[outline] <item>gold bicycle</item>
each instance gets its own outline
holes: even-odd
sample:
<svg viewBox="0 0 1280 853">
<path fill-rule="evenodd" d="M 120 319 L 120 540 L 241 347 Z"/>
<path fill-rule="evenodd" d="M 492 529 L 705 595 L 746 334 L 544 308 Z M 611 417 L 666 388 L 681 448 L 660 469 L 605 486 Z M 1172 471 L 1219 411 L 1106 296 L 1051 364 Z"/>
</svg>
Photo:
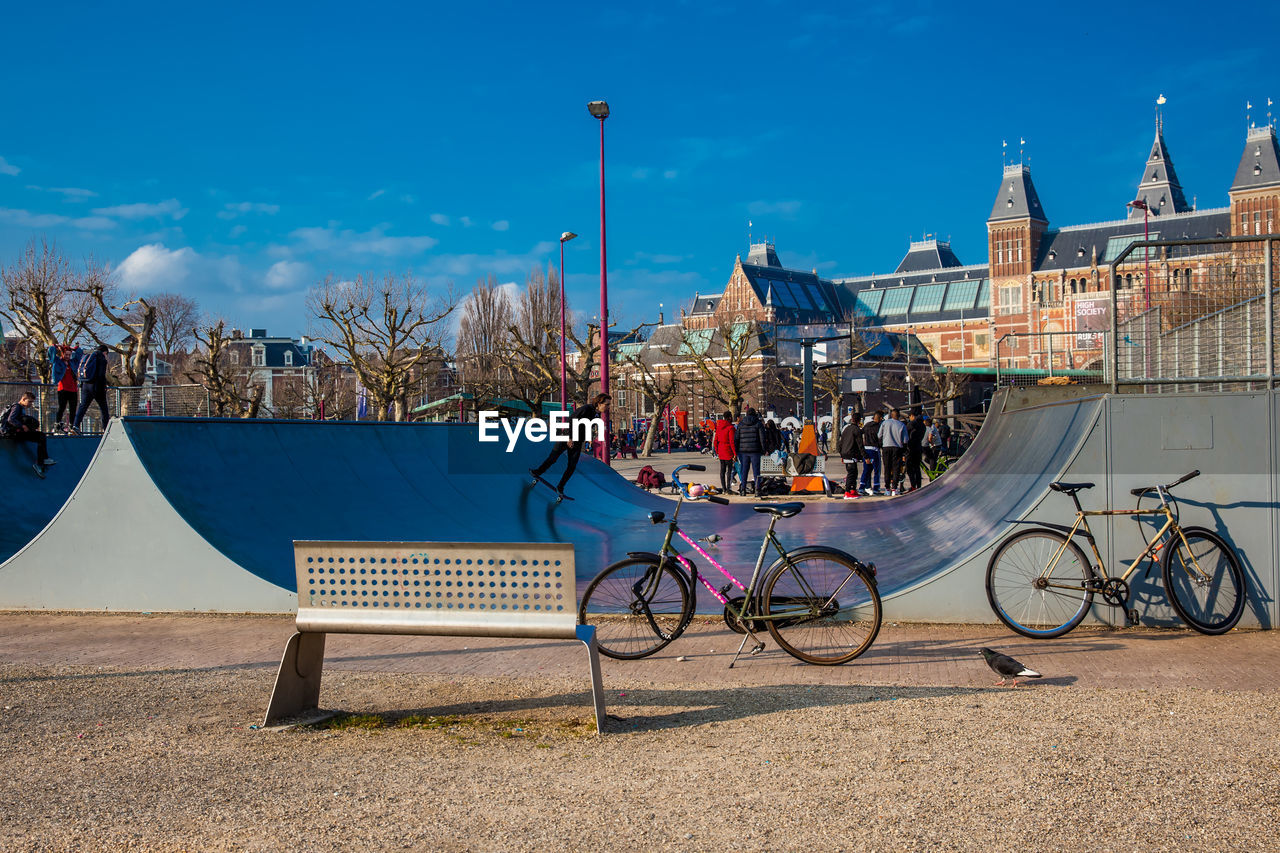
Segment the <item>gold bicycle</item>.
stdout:
<svg viewBox="0 0 1280 853">
<path fill-rule="evenodd" d="M 1200 633 L 1215 635 L 1229 632 L 1241 619 L 1246 599 L 1243 573 L 1236 553 L 1219 534 L 1202 527 L 1181 527 L 1169 490 L 1201 474 L 1196 469 L 1170 484 L 1132 489 L 1140 504 L 1131 510 L 1083 510 L 1076 493 L 1094 487 L 1092 483 L 1051 482 L 1050 488 L 1071 497 L 1078 513 L 1072 526 L 1050 525 L 1014 532 L 998 545 L 987 567 L 986 586 L 989 602 L 999 620 L 1018 634 L 1039 639 L 1062 636 L 1081 623 L 1098 594 L 1107 605 L 1123 608 L 1128 623 L 1137 624 L 1137 610 L 1129 607 L 1130 579 L 1144 561 L 1149 560 L 1147 571 L 1160 559 L 1166 594 L 1175 611 L 1188 625 Z M 1087 520 L 1097 516 L 1163 517 L 1163 525 L 1121 576 L 1109 575 Z M 1140 500 L 1148 494 L 1156 494 L 1160 505 L 1143 509 Z M 1076 539 L 1087 541 L 1097 562 L 1092 566 Z"/>
</svg>

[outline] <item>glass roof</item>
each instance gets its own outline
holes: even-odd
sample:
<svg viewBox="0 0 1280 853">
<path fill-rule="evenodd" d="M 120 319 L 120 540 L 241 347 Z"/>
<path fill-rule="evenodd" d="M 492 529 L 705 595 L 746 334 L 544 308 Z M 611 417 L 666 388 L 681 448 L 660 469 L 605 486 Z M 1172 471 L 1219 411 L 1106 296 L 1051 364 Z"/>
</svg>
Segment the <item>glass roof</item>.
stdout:
<svg viewBox="0 0 1280 853">
<path fill-rule="evenodd" d="M 889 316 L 908 313 L 911 297 L 915 288 L 911 286 L 889 288 L 884 291 L 885 295 L 881 309 L 879 313 L 883 316 Z"/>
<path fill-rule="evenodd" d="M 857 301 L 859 308 L 867 314 L 872 315 L 878 314 L 884 291 L 876 289 L 868 289 L 857 292 Z"/>
<path fill-rule="evenodd" d="M 919 313 L 940 311 L 942 305 L 946 284 L 928 284 L 917 287 L 911 310 Z"/>
<path fill-rule="evenodd" d="M 972 309 L 979 289 L 980 280 L 964 280 L 950 283 L 946 296 L 943 308 L 947 311 L 966 310 Z"/>
<path fill-rule="evenodd" d="M 984 278 L 981 282 L 977 298 L 975 305 L 980 308 L 985 307 L 989 307 L 990 303 L 990 280 Z"/>
</svg>

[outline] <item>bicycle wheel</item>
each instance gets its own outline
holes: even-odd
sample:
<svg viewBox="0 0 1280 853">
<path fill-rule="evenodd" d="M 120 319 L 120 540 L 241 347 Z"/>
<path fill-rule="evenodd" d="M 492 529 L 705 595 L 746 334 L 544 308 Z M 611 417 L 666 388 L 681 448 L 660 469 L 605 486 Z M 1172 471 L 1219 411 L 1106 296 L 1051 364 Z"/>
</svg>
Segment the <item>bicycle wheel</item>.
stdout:
<svg viewBox="0 0 1280 853">
<path fill-rule="evenodd" d="M 852 557 L 833 550 L 787 555 L 765 580 L 763 599 L 768 630 L 780 647 L 799 660 L 817 665 L 837 665 L 856 658 L 873 644 L 881 623 L 881 601 L 874 583 Z"/>
<path fill-rule="evenodd" d="M 1243 613 L 1246 598 L 1243 573 L 1234 550 L 1217 534 L 1204 528 L 1188 527 L 1182 529 L 1186 545 L 1175 536 L 1167 547 L 1161 564 L 1166 592 L 1175 610 L 1190 627 L 1204 634 L 1216 635 L 1228 632 L 1238 623 Z"/>
<path fill-rule="evenodd" d="M 692 605 L 687 582 L 684 576 L 669 564 L 663 565 L 651 558 L 629 558 L 611 565 L 594 578 L 585 590 L 579 609 L 579 624 L 595 626 L 599 652 L 614 659 L 639 659 L 653 654 L 667 645 L 683 631 Z"/>
<path fill-rule="evenodd" d="M 989 563 L 986 578 L 986 589 L 990 605 L 1001 622 L 1017 633 L 1034 638 L 1052 638 L 1066 634 L 1081 622 L 1092 604 L 1093 592 L 1089 584 L 1091 569 L 1085 554 L 1075 542 L 1067 543 L 1065 536 L 1055 531 L 1037 528 L 1016 533 L 1008 537 L 998 546 Z M 1061 548 L 1062 552 L 1052 567 L 1049 563 Z"/>
</svg>

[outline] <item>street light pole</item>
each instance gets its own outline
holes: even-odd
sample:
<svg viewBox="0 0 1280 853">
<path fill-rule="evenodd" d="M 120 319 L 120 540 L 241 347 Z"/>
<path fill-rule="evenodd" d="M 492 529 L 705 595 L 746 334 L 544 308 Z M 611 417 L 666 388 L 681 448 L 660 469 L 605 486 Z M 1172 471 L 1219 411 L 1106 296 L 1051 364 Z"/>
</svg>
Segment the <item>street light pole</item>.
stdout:
<svg viewBox="0 0 1280 853">
<path fill-rule="evenodd" d="M 1144 246 L 1144 298 L 1145 310 L 1150 310 L 1150 281 L 1149 246 Z M 1149 206 L 1144 200 L 1138 199 L 1128 204 L 1129 207 L 1142 210 L 1144 214 L 1144 242 L 1149 240 Z"/>
<path fill-rule="evenodd" d="M 600 297 L 601 301 L 600 316 L 600 393 L 609 394 L 609 367 L 607 277 L 605 198 L 604 122 L 610 115 L 608 103 L 602 100 L 589 102 L 588 108 L 591 115 L 599 120 L 600 134 L 600 155 L 599 159 L 600 185 L 600 276 L 601 280 Z M 601 449 L 601 460 L 607 465 L 611 465 L 609 449 L 611 432 L 609 419 L 606 415 L 605 420 L 606 433 L 605 441 Z"/>
<path fill-rule="evenodd" d="M 561 409 L 569 409 L 567 398 L 566 358 L 566 317 L 565 294 L 564 243 L 578 236 L 574 232 L 564 231 L 560 238 L 560 390 Z"/>
</svg>

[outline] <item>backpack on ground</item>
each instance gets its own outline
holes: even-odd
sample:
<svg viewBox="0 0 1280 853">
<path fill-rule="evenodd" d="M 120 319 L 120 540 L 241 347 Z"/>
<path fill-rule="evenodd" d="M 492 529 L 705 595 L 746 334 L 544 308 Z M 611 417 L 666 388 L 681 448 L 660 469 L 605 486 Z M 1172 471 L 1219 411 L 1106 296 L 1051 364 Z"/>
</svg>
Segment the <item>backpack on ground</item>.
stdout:
<svg viewBox="0 0 1280 853">
<path fill-rule="evenodd" d="M 647 490 L 665 487 L 665 476 L 650 465 L 646 465 L 638 472 L 635 481 L 638 485 Z"/>
</svg>

